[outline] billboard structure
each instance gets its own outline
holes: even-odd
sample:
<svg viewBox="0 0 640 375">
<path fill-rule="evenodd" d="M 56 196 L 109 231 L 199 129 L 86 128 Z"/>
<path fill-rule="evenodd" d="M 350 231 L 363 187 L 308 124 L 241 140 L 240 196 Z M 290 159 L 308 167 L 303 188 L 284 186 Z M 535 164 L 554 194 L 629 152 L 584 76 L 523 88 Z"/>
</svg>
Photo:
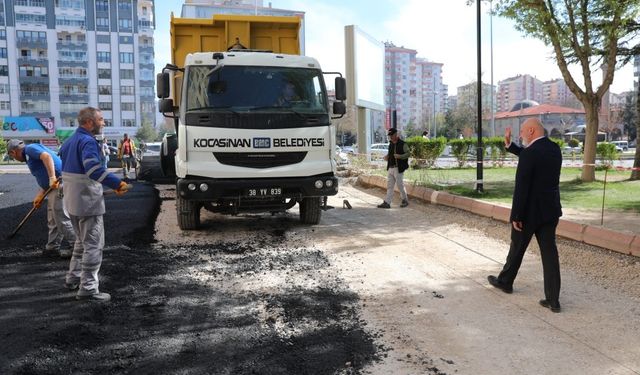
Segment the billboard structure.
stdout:
<svg viewBox="0 0 640 375">
<path fill-rule="evenodd" d="M 345 59 L 348 97 L 347 102 L 355 108 L 355 118 L 357 130 L 357 137 L 358 149 L 368 154 L 372 138 L 372 111 L 385 111 L 384 96 L 384 71 L 385 51 L 384 44 L 363 31 L 354 25 L 347 25 L 345 29 Z"/>
<path fill-rule="evenodd" d="M 0 117 L 0 136 L 8 139 L 12 138 L 25 139 L 55 138 L 55 134 L 54 117 L 32 117 L 26 116 L 14 117 L 8 116 L 6 117 Z"/>
</svg>

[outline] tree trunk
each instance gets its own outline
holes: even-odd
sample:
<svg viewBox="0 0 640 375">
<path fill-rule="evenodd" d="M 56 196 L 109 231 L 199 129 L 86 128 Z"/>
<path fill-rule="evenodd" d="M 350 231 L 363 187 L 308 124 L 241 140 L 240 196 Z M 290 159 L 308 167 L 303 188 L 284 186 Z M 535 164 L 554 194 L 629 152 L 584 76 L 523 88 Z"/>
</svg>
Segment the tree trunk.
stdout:
<svg viewBox="0 0 640 375">
<path fill-rule="evenodd" d="M 636 144 L 634 160 L 633 169 L 631 173 L 630 180 L 640 180 L 640 147 L 638 147 L 638 140 L 640 137 L 640 81 L 638 87 L 638 91 L 636 94 Z"/>
<path fill-rule="evenodd" d="M 586 100 L 583 103 L 585 111 L 586 127 L 585 134 L 585 138 L 583 143 L 584 147 L 584 155 L 581 179 L 584 182 L 591 182 L 595 181 L 595 164 L 597 143 L 598 127 L 598 110 L 599 110 L 596 98 L 588 96 Z"/>
</svg>

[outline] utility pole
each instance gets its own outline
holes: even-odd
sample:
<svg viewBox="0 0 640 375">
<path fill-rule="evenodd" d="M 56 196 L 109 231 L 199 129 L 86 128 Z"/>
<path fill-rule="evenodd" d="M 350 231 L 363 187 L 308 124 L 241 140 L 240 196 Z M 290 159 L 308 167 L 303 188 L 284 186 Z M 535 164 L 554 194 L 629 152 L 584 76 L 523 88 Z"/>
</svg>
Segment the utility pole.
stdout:
<svg viewBox="0 0 640 375">
<path fill-rule="evenodd" d="M 483 193 L 483 155 L 482 132 L 482 92 L 481 47 L 481 0 L 476 0 L 477 10 L 477 130 L 477 147 L 476 151 L 477 161 L 477 171 L 476 192 Z"/>
</svg>

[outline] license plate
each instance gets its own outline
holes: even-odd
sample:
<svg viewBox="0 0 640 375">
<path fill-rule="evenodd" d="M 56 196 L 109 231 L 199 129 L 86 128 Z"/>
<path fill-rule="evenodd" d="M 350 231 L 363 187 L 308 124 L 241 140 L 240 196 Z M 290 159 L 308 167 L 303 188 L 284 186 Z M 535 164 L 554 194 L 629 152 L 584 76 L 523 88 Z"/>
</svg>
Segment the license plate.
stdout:
<svg viewBox="0 0 640 375">
<path fill-rule="evenodd" d="M 268 197 L 281 196 L 282 194 L 282 188 L 278 187 L 269 187 L 265 188 L 252 188 L 248 189 L 245 191 L 245 195 L 251 198 L 252 197 Z"/>
</svg>

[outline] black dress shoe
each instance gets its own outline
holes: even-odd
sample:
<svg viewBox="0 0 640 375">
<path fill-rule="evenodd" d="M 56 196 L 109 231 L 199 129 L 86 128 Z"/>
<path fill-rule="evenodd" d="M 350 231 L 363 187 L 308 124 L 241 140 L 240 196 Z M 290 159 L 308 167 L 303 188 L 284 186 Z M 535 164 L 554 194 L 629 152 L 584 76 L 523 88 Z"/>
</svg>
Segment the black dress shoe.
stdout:
<svg viewBox="0 0 640 375">
<path fill-rule="evenodd" d="M 557 313 L 558 313 L 562 310 L 561 309 L 559 302 L 553 303 L 545 299 L 543 299 L 539 301 L 539 303 L 540 305 L 546 308 L 549 308 L 552 312 Z"/>
<path fill-rule="evenodd" d="M 506 285 L 500 282 L 496 276 L 490 275 L 487 278 L 489 283 L 496 288 L 500 289 L 504 292 L 509 294 L 513 292 L 513 290 L 512 286 Z"/>
</svg>

